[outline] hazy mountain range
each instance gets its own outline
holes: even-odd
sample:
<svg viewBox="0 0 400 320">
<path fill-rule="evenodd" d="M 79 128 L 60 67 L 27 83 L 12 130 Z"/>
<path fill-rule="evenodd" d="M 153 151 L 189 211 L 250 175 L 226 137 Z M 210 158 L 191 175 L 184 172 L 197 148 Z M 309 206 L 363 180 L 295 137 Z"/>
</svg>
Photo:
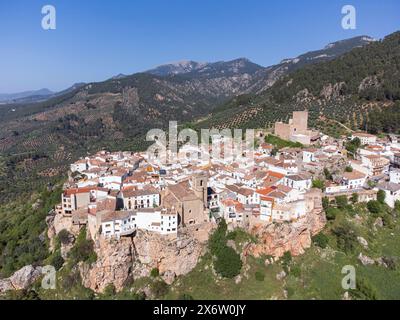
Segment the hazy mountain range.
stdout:
<svg viewBox="0 0 400 320">
<path fill-rule="evenodd" d="M 49 99 L 69 92 L 81 87 L 85 83 L 77 83 L 64 90 L 58 92 L 54 92 L 46 88 L 41 89 L 37 90 L 27 91 L 17 93 L 5 94 L 0 94 L 0 102 L 1 104 L 24 103 L 28 103 L 44 101 Z"/>
<path fill-rule="evenodd" d="M 227 62 L 222 61 L 212 63 L 206 62 L 184 61 L 162 65 L 144 72 L 157 76 L 185 75 L 189 77 L 196 77 L 211 78 L 231 76 L 237 74 L 243 74 L 256 75 L 256 78 L 249 90 L 261 90 L 269 86 L 279 77 L 286 73 L 302 67 L 307 64 L 330 60 L 356 47 L 375 41 L 373 38 L 366 36 L 361 36 L 328 44 L 323 50 L 312 51 L 295 58 L 282 60 L 279 64 L 268 67 L 263 67 L 245 58 L 241 58 Z M 84 83 L 78 83 L 60 92 L 53 92 L 46 88 L 37 90 L 6 94 L 0 94 L 0 103 L 24 103 L 44 101 L 59 95 L 70 92 L 80 86 L 84 86 Z M 108 80 L 116 80 L 125 78 L 131 76 L 120 73 Z"/>
</svg>

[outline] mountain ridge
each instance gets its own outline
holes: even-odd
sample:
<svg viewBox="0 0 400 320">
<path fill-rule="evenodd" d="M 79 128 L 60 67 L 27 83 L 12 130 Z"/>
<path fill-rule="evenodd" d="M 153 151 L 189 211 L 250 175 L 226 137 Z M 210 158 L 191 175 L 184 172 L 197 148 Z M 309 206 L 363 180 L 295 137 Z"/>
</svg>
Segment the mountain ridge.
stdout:
<svg viewBox="0 0 400 320">
<path fill-rule="evenodd" d="M 42 89 L 26 91 L 11 93 L 4 93 L 0 94 L 0 102 L 5 102 L 14 101 L 20 99 L 22 99 L 33 96 L 49 96 L 54 94 L 55 92 L 52 91 L 46 88 L 42 88 Z"/>
<path fill-rule="evenodd" d="M 391 131 L 400 129 L 396 104 L 400 105 L 400 32 L 396 32 L 379 41 L 374 41 L 368 46 L 357 47 L 335 59 L 305 66 L 289 73 L 279 79 L 267 90 L 231 101 L 216 108 L 214 113 L 197 126 L 202 127 L 215 127 L 219 128 L 232 127 L 255 128 L 272 127 L 275 121 L 287 121 L 290 114 L 296 110 L 308 110 L 310 114 L 310 124 L 324 130 L 331 130 L 325 126 L 329 119 L 340 122 L 355 130 L 373 128 L 375 133 L 385 128 Z M 335 136 L 340 134 L 336 127 L 335 132 L 328 132 Z M 370 120 L 370 112 L 374 113 L 374 121 Z M 386 110 L 394 112 L 391 117 Z M 378 127 L 374 122 L 379 122 Z"/>
</svg>

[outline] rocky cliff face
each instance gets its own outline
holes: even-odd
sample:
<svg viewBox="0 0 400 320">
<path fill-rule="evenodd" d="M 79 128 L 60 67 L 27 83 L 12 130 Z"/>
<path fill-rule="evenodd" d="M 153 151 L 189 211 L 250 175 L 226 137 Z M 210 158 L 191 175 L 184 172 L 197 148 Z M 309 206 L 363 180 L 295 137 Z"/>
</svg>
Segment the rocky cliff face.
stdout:
<svg viewBox="0 0 400 320">
<path fill-rule="evenodd" d="M 29 288 L 35 281 L 41 277 L 42 273 L 42 267 L 34 267 L 31 265 L 27 265 L 14 273 L 11 277 L 4 279 L 0 279 L 0 294 L 10 290 L 20 290 Z"/>
<path fill-rule="evenodd" d="M 169 284 L 173 282 L 176 276 L 187 274 L 196 266 L 198 259 L 202 254 L 205 247 L 203 233 L 209 233 L 211 229 L 211 224 L 203 225 L 200 231 L 185 230 L 176 238 L 161 236 L 157 234 L 148 232 L 140 231 L 132 238 L 122 238 L 119 240 L 106 239 L 100 238 L 96 243 L 95 251 L 96 251 L 98 258 L 96 263 L 90 266 L 82 264 L 79 267 L 83 283 L 83 285 L 97 292 L 102 292 L 107 285 L 112 283 L 117 290 L 121 290 L 128 281 L 148 276 L 153 268 L 158 268 L 161 275 L 165 281 Z"/>
<path fill-rule="evenodd" d="M 256 257 L 263 255 L 270 255 L 274 257 L 281 257 L 286 251 L 290 251 L 292 255 L 296 256 L 304 253 L 306 249 L 311 246 L 311 237 L 321 231 L 324 227 L 326 223 L 326 218 L 324 212 L 313 211 L 314 212 L 295 222 L 291 223 L 280 223 L 258 224 L 254 224 L 249 227 L 251 234 L 257 237 L 258 240 L 256 244 L 249 244 L 244 250 L 244 255 L 252 255 Z"/>
<path fill-rule="evenodd" d="M 46 223 L 48 227 L 47 234 L 48 238 L 50 239 L 50 243 L 49 247 L 50 251 L 53 251 L 55 247 L 55 241 L 56 237 L 61 230 L 67 230 L 71 234 L 72 240 L 77 236 L 79 232 L 79 227 L 73 226 L 72 221 L 72 217 L 66 217 L 60 214 L 56 214 L 53 212 L 46 217 Z M 73 240 L 68 244 L 61 244 L 61 250 L 63 258 L 66 259 L 69 251 L 73 245 Z"/>
</svg>

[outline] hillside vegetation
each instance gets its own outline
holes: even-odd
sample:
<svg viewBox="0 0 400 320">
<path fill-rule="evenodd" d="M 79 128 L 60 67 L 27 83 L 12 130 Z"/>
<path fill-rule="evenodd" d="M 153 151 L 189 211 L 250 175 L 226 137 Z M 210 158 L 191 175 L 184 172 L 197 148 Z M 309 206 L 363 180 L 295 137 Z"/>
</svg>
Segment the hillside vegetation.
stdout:
<svg viewBox="0 0 400 320">
<path fill-rule="evenodd" d="M 215 113 L 206 120 L 198 124 L 199 127 L 246 127 L 259 128 L 272 127 L 274 122 L 280 120 L 287 121 L 293 110 L 309 110 L 312 125 L 323 127 L 326 118 L 336 120 L 354 129 L 367 128 L 370 132 L 383 131 L 397 132 L 399 128 L 397 118 L 399 113 L 400 87 L 400 32 L 396 32 L 382 40 L 360 48 L 356 48 L 334 60 L 307 66 L 289 74 L 281 78 L 269 89 L 259 94 L 248 96 L 240 101 L 234 100 L 217 109 Z"/>
</svg>

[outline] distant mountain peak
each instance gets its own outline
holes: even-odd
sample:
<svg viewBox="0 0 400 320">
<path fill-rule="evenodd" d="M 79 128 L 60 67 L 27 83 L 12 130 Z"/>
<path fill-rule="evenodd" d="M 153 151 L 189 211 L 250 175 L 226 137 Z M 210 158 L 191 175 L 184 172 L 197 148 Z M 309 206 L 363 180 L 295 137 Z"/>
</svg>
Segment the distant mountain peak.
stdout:
<svg viewBox="0 0 400 320">
<path fill-rule="evenodd" d="M 262 68 L 264 68 L 252 62 L 246 58 L 239 58 L 234 60 L 229 61 L 207 62 L 198 62 L 190 60 L 185 60 L 162 65 L 150 70 L 146 72 L 151 74 L 160 76 L 175 75 L 179 75 L 193 73 L 197 73 L 200 75 L 211 75 L 239 73 L 253 73 Z"/>
<path fill-rule="evenodd" d="M 325 46 L 324 50 L 327 50 L 333 48 L 337 46 L 343 45 L 347 43 L 348 44 L 356 44 L 357 42 L 361 45 L 365 45 L 369 43 L 377 41 L 377 40 L 369 36 L 363 35 L 364 36 L 359 36 L 347 39 L 337 41 L 330 43 L 326 46 Z"/>
<path fill-rule="evenodd" d="M 120 73 L 117 75 L 112 77 L 111 79 L 114 80 L 121 79 L 126 77 L 129 76 L 121 73 Z"/>
<path fill-rule="evenodd" d="M 322 49 L 308 52 L 299 56 L 295 58 L 291 58 L 283 59 L 279 64 L 297 64 L 301 65 L 305 61 L 320 61 L 329 60 L 337 57 L 345 53 L 350 51 L 355 48 L 364 46 L 369 44 L 369 43 L 377 41 L 377 40 L 369 36 L 364 35 L 346 39 L 332 42 L 327 45 Z"/>
<path fill-rule="evenodd" d="M 41 88 L 43 89 L 28 91 L 20 92 L 16 93 L 4 94 L 0 94 L 0 102 L 11 102 L 15 100 L 24 99 L 28 97 L 35 97 L 33 96 L 41 97 L 50 96 L 55 93 L 46 88 Z"/>
<path fill-rule="evenodd" d="M 146 73 L 149 73 L 155 75 L 161 76 L 172 75 L 176 75 L 183 74 L 195 71 L 207 66 L 208 63 L 198 62 L 190 60 L 180 60 L 182 61 L 173 62 L 166 64 L 161 65 L 156 67 L 156 68 L 146 71 Z"/>
</svg>

